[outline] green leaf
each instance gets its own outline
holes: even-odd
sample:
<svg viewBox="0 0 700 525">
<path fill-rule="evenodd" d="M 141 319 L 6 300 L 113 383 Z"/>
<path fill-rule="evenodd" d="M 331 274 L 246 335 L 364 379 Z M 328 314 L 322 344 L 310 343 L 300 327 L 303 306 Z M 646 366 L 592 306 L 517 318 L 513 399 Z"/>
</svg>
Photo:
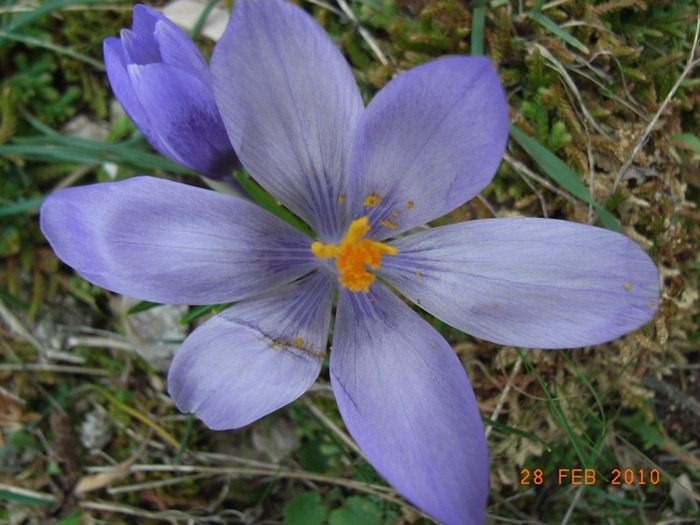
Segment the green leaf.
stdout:
<svg viewBox="0 0 700 525">
<path fill-rule="evenodd" d="M 2 288 L 0 288 L 0 299 L 1 299 L 26 312 L 30 306 L 22 302 L 10 294 Z"/>
<path fill-rule="evenodd" d="M 259 206 L 280 218 L 289 224 L 309 235 L 314 235 L 308 226 L 291 212 L 280 204 L 251 178 L 239 172 L 235 172 L 234 177 L 241 186 Z"/>
<path fill-rule="evenodd" d="M 304 492 L 293 498 L 285 507 L 283 511 L 285 525 L 321 525 L 324 521 L 328 512 L 325 506 L 321 505 L 321 499 L 320 495 L 314 492 Z"/>
<path fill-rule="evenodd" d="M 605 228 L 620 233 L 621 229 L 619 223 L 610 213 L 595 202 L 583 183 L 573 171 L 561 160 L 548 150 L 513 125 L 510 125 L 510 135 L 530 156 L 538 164 L 539 168 L 557 183 L 576 197 L 594 207 Z"/>
<path fill-rule="evenodd" d="M 700 155 L 700 140 L 697 136 L 690 133 L 684 133 L 680 134 L 671 135 L 671 139 L 684 143 L 691 147 L 695 149 L 695 155 Z"/>
<path fill-rule="evenodd" d="M 381 525 L 382 513 L 376 504 L 367 498 L 354 496 L 347 499 L 344 507 L 332 511 L 329 517 L 329 525 Z"/>
<path fill-rule="evenodd" d="M 33 494 L 18 488 L 14 488 L 10 489 L 0 489 L 0 500 L 4 500 L 27 505 L 32 505 L 44 507 L 50 507 L 55 504 L 54 500 L 48 496 L 44 499 L 40 497 L 37 497 Z"/>
<path fill-rule="evenodd" d="M 27 432 L 20 430 L 9 435 L 7 440 L 10 445 L 17 448 L 22 448 L 27 447 L 39 449 L 40 445 L 36 438 L 31 434 Z"/>
<path fill-rule="evenodd" d="M 141 301 L 130 308 L 125 312 L 125 315 L 128 316 L 148 310 L 162 305 L 161 303 L 155 303 L 147 301 Z"/>
<path fill-rule="evenodd" d="M 561 38 L 566 42 L 584 53 L 589 54 L 588 48 L 570 34 L 561 28 L 549 18 L 539 13 L 530 16 L 548 30 Z"/>
<path fill-rule="evenodd" d="M 189 34 L 190 38 L 193 40 L 198 36 L 207 20 L 213 8 L 216 4 L 218 0 L 210 0 L 202 11 L 195 24 Z"/>
<path fill-rule="evenodd" d="M 548 443 L 535 435 L 521 430 L 490 419 L 484 417 L 482 420 L 483 424 L 491 426 L 495 429 L 510 434 L 527 439 L 534 442 L 537 442 L 543 445 L 548 452 L 552 450 Z"/>
<path fill-rule="evenodd" d="M 656 506 L 656 503 L 647 503 L 634 501 L 614 495 L 606 491 L 598 489 L 591 485 L 583 485 L 585 489 L 614 504 L 625 507 L 642 508 L 650 508 Z M 619 491 L 623 493 L 625 491 Z"/>
<path fill-rule="evenodd" d="M 38 208 L 44 201 L 45 197 L 40 197 L 38 198 L 30 199 L 20 202 L 0 207 L 0 217 L 14 215 Z"/>
<path fill-rule="evenodd" d="M 328 456 L 323 454 L 321 451 L 321 447 L 323 443 L 321 439 L 309 439 L 311 440 L 306 440 L 299 450 L 298 455 L 299 462 L 305 470 L 320 473 L 324 473 L 328 467 Z"/>
<path fill-rule="evenodd" d="M 201 305 L 192 307 L 187 314 L 182 317 L 178 323 L 180 326 L 186 325 L 199 318 L 207 314 L 212 313 L 216 314 L 235 304 L 236 303 L 228 303 L 213 305 Z"/>
<path fill-rule="evenodd" d="M 4 31 L 0 29 L 0 38 L 16 41 L 46 49 L 54 52 L 58 54 L 62 54 L 84 62 L 90 65 L 99 71 L 105 71 L 104 63 L 94 59 L 91 57 L 64 47 L 32 37 L 19 34 L 11 33 Z"/>
<path fill-rule="evenodd" d="M 486 7 L 478 7 L 474 8 L 471 31 L 471 54 L 475 56 L 480 56 L 484 54 L 484 32 Z"/>
<path fill-rule="evenodd" d="M 36 9 L 25 13 L 15 18 L 1 29 L 7 32 L 17 31 L 24 26 L 32 23 L 54 12 L 75 4 L 91 4 L 106 3 L 107 0 L 51 0 Z M 0 50 L 4 45 L 6 40 L 0 37 Z"/>
<path fill-rule="evenodd" d="M 636 414 L 633 416 L 620 418 L 619 422 L 630 430 L 638 435 L 644 442 L 643 447 L 646 451 L 653 447 L 661 447 L 666 441 L 659 431 L 646 422 L 641 414 Z"/>
<path fill-rule="evenodd" d="M 67 516 L 59 521 L 56 525 L 77 525 L 81 522 L 83 515 L 81 511 L 76 511 Z"/>
</svg>

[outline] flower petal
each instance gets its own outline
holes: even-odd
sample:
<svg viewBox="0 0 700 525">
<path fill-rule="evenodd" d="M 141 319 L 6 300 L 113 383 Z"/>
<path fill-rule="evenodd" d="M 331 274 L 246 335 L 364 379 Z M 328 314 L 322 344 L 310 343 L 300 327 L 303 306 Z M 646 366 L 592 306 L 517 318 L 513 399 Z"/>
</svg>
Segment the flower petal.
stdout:
<svg viewBox="0 0 700 525">
<path fill-rule="evenodd" d="M 352 219 L 368 215 L 372 229 L 372 237 L 381 240 L 442 216 L 476 195 L 490 182 L 500 163 L 508 139 L 508 114 L 505 96 L 497 75 L 488 59 L 481 57 L 452 57 L 421 65 L 395 78 L 375 96 L 360 119 L 351 150 L 349 169 L 348 208 Z"/>
<path fill-rule="evenodd" d="M 310 251 L 312 239 L 259 207 L 231 196 L 151 177 L 137 177 L 119 182 L 98 184 L 56 191 L 41 207 L 41 229 L 60 259 L 78 271 L 86 280 L 109 290 L 154 302 L 186 304 L 208 304 L 229 302 L 259 294 L 294 280 L 318 267 L 320 261 Z"/>
<path fill-rule="evenodd" d="M 189 336 L 176 354 L 168 375 L 168 389 L 179 409 L 184 412 L 193 412 L 211 428 L 218 430 L 237 428 L 248 424 L 293 401 L 305 392 L 318 376 L 325 353 L 329 327 L 332 296 L 335 284 L 330 276 L 321 272 L 315 272 L 309 276 L 270 293 L 237 304 L 208 321 Z"/>
<path fill-rule="evenodd" d="M 142 5 L 138 5 L 134 7 L 133 24 L 133 32 L 148 34 L 157 45 L 161 61 L 166 64 L 188 72 L 204 81 L 209 82 L 209 72 L 208 67 L 200 52 L 187 34 L 176 25 L 159 12 Z"/>
<path fill-rule="evenodd" d="M 132 28 L 134 32 L 152 34 L 155 32 L 155 28 L 158 21 L 166 19 L 164 15 L 151 8 L 141 4 L 134 5 L 133 14 Z"/>
<path fill-rule="evenodd" d="M 331 380 L 341 414 L 352 436 L 377 470 L 407 499 L 439 521 L 449 525 L 482 525 L 485 520 L 485 510 L 488 493 L 488 455 L 483 428 L 474 395 L 463 367 L 446 341 L 426 322 L 379 283 L 373 283 L 369 294 L 352 292 L 340 287 L 333 345 L 330 361 Z"/>
<path fill-rule="evenodd" d="M 400 251 L 396 256 L 384 258 L 379 274 L 407 297 L 440 319 L 474 336 L 500 344 L 541 348 L 581 347 L 610 341 L 641 326 L 652 318 L 658 306 L 660 285 L 658 273 L 652 259 L 635 243 L 625 236 L 603 229 L 559 220 L 515 218 L 472 221 L 433 229 L 408 236 L 393 243 Z"/>
<path fill-rule="evenodd" d="M 164 64 L 149 64 L 144 66 L 134 65 L 128 66 L 135 90 L 145 112 L 159 137 L 161 143 L 167 145 L 166 156 L 198 172 L 216 179 L 223 179 L 231 175 L 232 166 L 237 165 L 237 157 L 229 141 L 212 93 L 205 82 L 186 72 Z"/>
<path fill-rule="evenodd" d="M 187 35 L 161 14 L 140 4 L 134 8 L 134 31 L 122 30 L 121 40 L 111 38 L 104 41 L 104 54 L 107 71 L 114 93 L 128 115 L 151 143 L 161 154 L 210 178 L 227 183 L 235 190 L 242 193 L 240 186 L 232 177 L 232 171 L 241 167 L 227 134 L 214 100 L 208 67 L 201 54 Z"/>
<path fill-rule="evenodd" d="M 125 112 L 156 150 L 167 156 L 170 154 L 169 150 L 159 137 L 143 107 L 133 87 L 131 79 L 127 70 L 127 59 L 122 42 L 117 38 L 109 38 L 104 41 L 103 51 L 106 69 L 110 84 L 115 95 Z"/>
<path fill-rule="evenodd" d="M 144 65 L 154 63 L 161 63 L 162 61 L 158 44 L 153 34 L 147 33 L 140 33 L 125 29 L 120 32 L 121 40 L 128 64 L 133 64 Z"/>
<path fill-rule="evenodd" d="M 307 222 L 324 242 L 337 241 L 345 227 L 339 202 L 346 192 L 346 166 L 353 132 L 363 107 L 362 99 L 349 67 L 336 46 L 312 18 L 299 8 L 281 0 L 239 0 L 234 7 L 228 28 L 214 51 L 211 66 L 214 92 L 232 143 L 242 162 L 257 181 L 281 202 Z"/>
</svg>

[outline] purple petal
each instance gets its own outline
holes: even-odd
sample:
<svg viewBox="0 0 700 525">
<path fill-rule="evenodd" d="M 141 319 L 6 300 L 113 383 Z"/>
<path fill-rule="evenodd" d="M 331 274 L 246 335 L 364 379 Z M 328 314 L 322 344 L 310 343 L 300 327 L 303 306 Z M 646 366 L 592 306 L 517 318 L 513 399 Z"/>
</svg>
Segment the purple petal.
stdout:
<svg viewBox="0 0 700 525">
<path fill-rule="evenodd" d="M 658 306 L 660 287 L 658 272 L 650 257 L 629 238 L 607 230 L 559 220 L 517 218 L 473 221 L 433 229 L 408 236 L 393 243 L 400 251 L 397 255 L 385 258 L 378 273 L 407 297 L 435 316 L 467 333 L 499 344 L 541 348 L 579 347 L 607 342 L 638 328 L 652 318 Z"/>
<path fill-rule="evenodd" d="M 211 84 L 209 68 L 203 57 L 198 49 L 187 35 L 170 21 L 163 17 L 163 21 L 158 22 L 154 35 L 158 43 L 163 63 L 172 67 L 178 68 L 191 74 L 206 83 L 208 90 L 211 90 Z"/>
<path fill-rule="evenodd" d="M 334 337 L 330 361 L 331 380 L 341 414 L 352 436 L 377 470 L 406 498 L 437 520 L 448 525 L 482 525 L 485 520 L 485 510 L 488 493 L 488 454 L 482 425 L 475 398 L 464 369 L 447 342 L 426 322 L 379 283 L 375 283 L 368 294 L 351 292 L 340 287 Z"/>
<path fill-rule="evenodd" d="M 41 207 L 41 228 L 58 257 L 92 283 L 112 291 L 155 302 L 185 304 L 208 304 L 229 302 L 260 294 L 298 278 L 318 267 L 320 262 L 310 251 L 312 239 L 261 208 L 235 197 L 151 177 L 138 177 L 115 183 L 105 183 L 60 190 L 50 196 Z"/>
<path fill-rule="evenodd" d="M 134 31 L 122 30 L 121 40 L 111 38 L 104 42 L 105 61 L 109 78 L 116 96 L 126 112 L 149 141 L 161 154 L 208 177 L 231 184 L 237 192 L 242 190 L 232 177 L 232 171 L 241 167 L 228 137 L 212 93 L 209 68 L 197 48 L 185 33 L 159 13 L 144 6 L 136 6 L 134 12 Z"/>
<path fill-rule="evenodd" d="M 162 144 L 167 145 L 163 154 L 185 166 L 216 179 L 221 179 L 231 174 L 231 167 L 236 164 L 237 158 L 228 138 L 212 93 L 206 84 L 198 78 L 186 72 L 164 64 L 151 64 L 144 66 L 130 65 L 128 69 L 136 92 L 142 105 L 144 112 L 150 121 Z"/>
<path fill-rule="evenodd" d="M 508 114 L 505 96 L 497 75 L 488 59 L 481 57 L 455 57 L 438 60 L 419 66 L 395 78 L 375 96 L 360 119 L 351 150 L 349 170 L 348 207 L 351 218 L 369 215 L 373 238 L 384 239 L 444 215 L 479 193 L 493 177 L 500 162 L 508 139 Z"/>
<path fill-rule="evenodd" d="M 155 149 L 167 156 L 168 149 L 158 136 L 133 87 L 131 79 L 126 69 L 127 65 L 126 58 L 122 42 L 116 38 L 109 38 L 104 41 L 103 49 L 105 64 L 108 77 L 114 93 L 125 112 Z"/>
<path fill-rule="evenodd" d="M 269 293 L 240 303 L 208 321 L 189 336 L 176 354 L 168 375 L 169 392 L 182 412 L 193 412 L 211 428 L 218 430 L 237 428 L 248 424 L 293 401 L 305 392 L 318 376 L 325 353 L 329 327 L 334 280 L 325 273 L 315 271 L 312 275 Z"/>
<path fill-rule="evenodd" d="M 147 33 L 140 33 L 126 29 L 121 31 L 120 35 L 128 65 L 133 64 L 144 65 L 154 63 L 161 63 L 162 61 L 158 44 L 153 34 Z"/>
<path fill-rule="evenodd" d="M 143 5 L 135 5 L 133 15 L 133 32 L 149 36 L 151 41 L 157 46 L 160 58 L 158 61 L 188 72 L 207 82 L 209 76 L 208 67 L 201 54 L 188 35 L 176 25 L 159 12 Z"/>
<path fill-rule="evenodd" d="M 162 20 L 167 20 L 160 12 L 144 5 L 138 4 L 134 6 L 132 28 L 134 32 L 153 34 L 157 23 Z"/>
<path fill-rule="evenodd" d="M 324 242 L 337 241 L 346 226 L 339 200 L 346 198 L 346 166 L 353 132 L 363 107 L 362 99 L 348 65 L 334 44 L 313 19 L 298 7 L 281 0 L 239 0 L 234 7 L 228 28 L 212 55 L 211 70 L 215 96 L 235 150 L 250 173 L 263 187 L 310 225 Z"/>
</svg>

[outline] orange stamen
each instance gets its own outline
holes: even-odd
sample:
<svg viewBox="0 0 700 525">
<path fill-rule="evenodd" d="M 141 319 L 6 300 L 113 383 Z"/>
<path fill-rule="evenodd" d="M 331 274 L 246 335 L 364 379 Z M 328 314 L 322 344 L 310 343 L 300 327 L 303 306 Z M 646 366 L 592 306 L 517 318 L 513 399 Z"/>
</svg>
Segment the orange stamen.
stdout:
<svg viewBox="0 0 700 525">
<path fill-rule="evenodd" d="M 330 245 L 325 245 L 320 242 L 312 243 L 311 252 L 319 258 L 335 258 L 337 268 L 340 274 L 339 282 L 351 291 L 369 293 L 369 287 L 376 279 L 375 275 L 369 272 L 367 267 L 376 271 L 381 265 L 381 255 L 394 255 L 398 252 L 397 248 L 378 242 L 361 238 L 371 229 L 366 216 L 351 222 L 346 235 L 338 246 Z"/>
</svg>

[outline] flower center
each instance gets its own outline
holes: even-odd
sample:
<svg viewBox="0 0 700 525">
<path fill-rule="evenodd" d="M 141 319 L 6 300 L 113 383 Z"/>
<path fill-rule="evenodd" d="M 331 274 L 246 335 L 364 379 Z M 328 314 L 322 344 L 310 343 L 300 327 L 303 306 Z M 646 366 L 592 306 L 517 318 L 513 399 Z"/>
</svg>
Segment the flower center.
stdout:
<svg viewBox="0 0 700 525">
<path fill-rule="evenodd" d="M 367 239 L 361 239 L 370 229 L 366 216 L 351 222 L 347 233 L 338 246 L 332 245 L 325 245 L 320 242 L 314 242 L 311 247 L 312 253 L 320 258 L 335 258 L 337 268 L 340 273 L 339 282 L 348 289 L 355 292 L 361 291 L 368 293 L 369 287 L 376 279 L 375 275 L 369 272 L 367 267 L 376 271 L 381 265 L 381 255 L 394 255 L 398 252 L 397 248 L 378 242 Z"/>
</svg>

